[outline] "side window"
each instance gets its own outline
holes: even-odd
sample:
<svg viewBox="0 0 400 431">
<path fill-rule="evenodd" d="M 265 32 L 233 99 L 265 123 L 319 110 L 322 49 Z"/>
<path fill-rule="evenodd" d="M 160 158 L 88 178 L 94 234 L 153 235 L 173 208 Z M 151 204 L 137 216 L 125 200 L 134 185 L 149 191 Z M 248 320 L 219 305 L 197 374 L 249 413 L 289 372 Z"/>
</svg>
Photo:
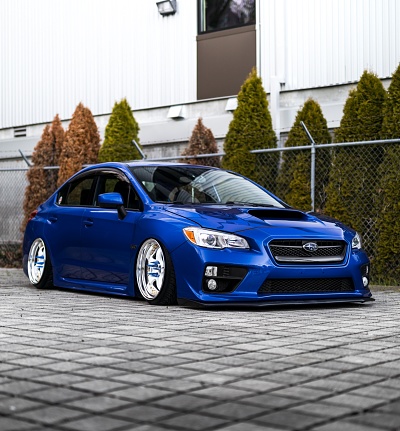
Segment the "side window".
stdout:
<svg viewBox="0 0 400 431">
<path fill-rule="evenodd" d="M 92 206 L 96 180 L 95 182 L 96 176 L 85 176 L 84 178 L 80 178 L 65 185 L 60 191 L 57 197 L 57 205 L 76 206 Z"/>
<path fill-rule="evenodd" d="M 97 198 L 99 194 L 114 192 L 120 193 L 124 203 L 125 208 L 135 210 L 141 210 L 142 207 L 141 202 L 136 192 L 132 186 L 126 178 L 120 175 L 116 174 L 106 173 L 108 174 L 100 175 L 99 182 L 96 194 L 95 205 L 98 206 L 97 202 Z"/>
</svg>

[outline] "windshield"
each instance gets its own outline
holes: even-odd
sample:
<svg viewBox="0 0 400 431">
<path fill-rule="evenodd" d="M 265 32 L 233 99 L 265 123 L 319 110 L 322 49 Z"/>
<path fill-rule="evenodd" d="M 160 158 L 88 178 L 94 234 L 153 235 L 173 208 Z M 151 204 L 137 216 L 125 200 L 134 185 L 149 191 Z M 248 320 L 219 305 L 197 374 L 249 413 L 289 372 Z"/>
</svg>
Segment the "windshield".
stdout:
<svg viewBox="0 0 400 431">
<path fill-rule="evenodd" d="M 134 166 L 129 168 L 153 201 L 163 203 L 188 204 L 220 204 L 270 206 L 283 208 L 283 205 L 255 184 L 238 175 L 221 170 L 202 167 L 178 166 Z"/>
</svg>

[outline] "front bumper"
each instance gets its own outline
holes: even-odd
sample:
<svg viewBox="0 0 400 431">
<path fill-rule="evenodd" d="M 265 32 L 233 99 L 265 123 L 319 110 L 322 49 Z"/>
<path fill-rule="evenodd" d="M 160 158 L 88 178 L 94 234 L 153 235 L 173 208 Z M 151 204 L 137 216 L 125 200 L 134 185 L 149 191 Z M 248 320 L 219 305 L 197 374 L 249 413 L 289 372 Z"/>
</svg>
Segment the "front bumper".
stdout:
<svg viewBox="0 0 400 431">
<path fill-rule="evenodd" d="M 263 306 L 290 304 L 288 305 L 301 304 L 363 302 L 373 301 L 371 292 L 368 287 L 363 285 L 362 275 L 362 268 L 369 264 L 369 259 L 363 250 L 351 250 L 343 263 L 338 265 L 276 265 L 265 250 L 214 250 L 197 247 L 185 243 L 172 254 L 177 282 L 178 303 L 208 304 L 212 306 L 230 305 L 235 306 Z M 279 292 L 275 293 L 261 292 L 260 288 L 266 280 L 286 280 L 303 280 L 346 279 L 351 280 L 354 287 L 351 291 L 343 291 Z M 211 292 L 204 288 L 205 270 L 209 265 L 242 268 L 246 270 L 243 278 L 231 292 Z"/>
</svg>

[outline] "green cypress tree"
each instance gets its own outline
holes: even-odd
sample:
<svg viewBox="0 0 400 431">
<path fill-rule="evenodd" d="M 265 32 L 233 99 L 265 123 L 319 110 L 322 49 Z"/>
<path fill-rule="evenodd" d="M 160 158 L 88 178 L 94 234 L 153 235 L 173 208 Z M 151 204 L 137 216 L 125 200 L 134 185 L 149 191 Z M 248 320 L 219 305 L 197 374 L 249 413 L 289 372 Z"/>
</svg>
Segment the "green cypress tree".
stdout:
<svg viewBox="0 0 400 431">
<path fill-rule="evenodd" d="M 97 162 L 100 145 L 100 137 L 97 126 L 90 109 L 79 103 L 74 113 L 65 136 L 64 142 L 59 159 L 60 166 L 58 180 L 58 185 L 62 184 L 72 175 L 82 169 L 84 164 L 92 164 Z"/>
<path fill-rule="evenodd" d="M 185 148 L 181 155 L 184 156 L 197 156 L 203 154 L 207 154 L 218 153 L 218 147 L 214 136 L 211 130 L 204 125 L 201 118 L 199 118 L 190 138 L 188 146 Z M 194 164 L 210 166 L 220 167 L 220 161 L 219 157 L 203 157 L 205 158 L 184 159 L 183 162 Z"/>
<path fill-rule="evenodd" d="M 139 145 L 139 139 L 138 135 L 139 131 L 139 127 L 133 115 L 131 108 L 126 99 L 122 99 L 119 103 L 115 103 L 108 123 L 105 130 L 105 138 L 99 152 L 99 162 L 116 161 L 125 161 L 138 159 L 142 158 L 138 150 L 132 142 L 134 139 Z"/>
<path fill-rule="evenodd" d="M 311 154 L 310 150 L 301 150 L 297 151 L 287 151 L 283 152 L 281 168 L 277 180 L 277 194 L 290 205 L 297 208 L 308 211 L 311 209 Z M 320 105 L 312 99 L 308 99 L 305 103 L 301 110 L 298 111 L 295 121 L 289 133 L 287 141 L 285 143 L 285 147 L 293 147 L 310 145 L 309 138 L 300 123 L 304 123 L 317 144 L 325 144 L 331 142 L 331 137 L 328 130 L 327 122 L 323 115 Z M 316 156 L 315 175 L 315 209 L 320 212 L 323 207 L 325 202 L 325 188 L 328 180 L 329 170 L 329 152 L 325 150 L 318 150 Z"/>
<path fill-rule="evenodd" d="M 373 253 L 372 237 L 371 233 L 377 216 L 374 201 L 377 195 L 377 168 L 382 160 L 382 147 L 369 145 L 371 146 L 343 147 L 336 148 L 333 154 L 332 165 L 329 184 L 327 188 L 327 203 L 324 211 L 329 215 L 339 219 L 363 234 L 365 247 L 369 253 Z M 344 108 L 344 113 L 339 127 L 335 132 L 335 142 L 372 141 L 380 138 L 383 118 L 383 108 L 386 96 L 386 92 L 379 78 L 373 73 L 365 71 L 361 77 L 357 87 L 350 92 Z"/>
<path fill-rule="evenodd" d="M 394 281 L 398 283 L 400 276 L 400 243 L 398 239 L 400 235 L 400 179 L 399 175 L 400 169 L 400 151 L 399 144 L 386 144 L 384 151 L 383 161 L 379 169 L 380 186 L 379 187 L 380 193 L 378 204 L 379 216 L 377 222 L 378 241 L 376 247 L 376 257 L 373 267 L 379 277 L 387 282 Z M 391 83 L 388 89 L 388 96 L 384 108 L 384 117 L 381 135 L 383 139 L 396 139 L 400 138 L 400 64 L 392 77 Z"/>
<path fill-rule="evenodd" d="M 272 120 L 268 107 L 268 103 L 265 91 L 263 87 L 261 78 L 257 76 L 256 69 L 253 69 L 242 86 L 238 96 L 238 106 L 234 112 L 224 144 L 224 149 L 225 155 L 222 161 L 222 166 L 226 169 L 232 170 L 240 173 L 262 184 L 273 192 L 275 189 L 279 157 L 278 153 L 266 153 L 263 158 L 268 167 L 270 175 L 267 179 L 263 179 L 260 175 L 260 169 L 257 168 L 257 156 L 248 151 L 257 149 L 276 148 L 276 136 L 272 126 Z"/>
</svg>

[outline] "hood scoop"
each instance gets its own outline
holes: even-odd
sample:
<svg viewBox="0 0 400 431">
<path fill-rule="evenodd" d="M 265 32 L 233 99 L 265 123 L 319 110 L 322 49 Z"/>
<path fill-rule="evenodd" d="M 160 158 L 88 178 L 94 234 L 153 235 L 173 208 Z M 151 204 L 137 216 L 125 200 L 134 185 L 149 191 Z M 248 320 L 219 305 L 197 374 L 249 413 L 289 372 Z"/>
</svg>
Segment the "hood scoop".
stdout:
<svg viewBox="0 0 400 431">
<path fill-rule="evenodd" d="M 299 221 L 304 220 L 304 221 L 308 220 L 307 215 L 300 211 L 291 209 L 274 209 L 259 209 L 249 210 L 248 213 L 253 216 L 262 220 L 295 220 Z"/>
</svg>

